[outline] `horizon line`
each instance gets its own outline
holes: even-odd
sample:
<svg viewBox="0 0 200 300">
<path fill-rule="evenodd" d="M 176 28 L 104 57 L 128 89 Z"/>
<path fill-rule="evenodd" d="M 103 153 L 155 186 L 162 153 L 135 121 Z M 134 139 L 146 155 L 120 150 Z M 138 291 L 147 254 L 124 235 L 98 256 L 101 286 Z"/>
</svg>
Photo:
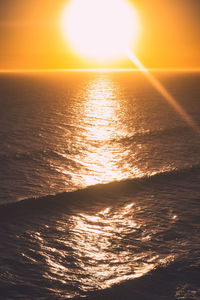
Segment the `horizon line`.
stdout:
<svg viewBox="0 0 200 300">
<path fill-rule="evenodd" d="M 137 68 L 76 68 L 64 69 L 58 68 L 60 69 L 0 69 L 0 74 L 19 73 L 50 73 L 75 72 L 141 72 L 143 71 Z M 200 72 L 200 68 L 147 68 L 148 71 L 153 72 L 158 72 L 156 71 L 165 72 Z"/>
</svg>

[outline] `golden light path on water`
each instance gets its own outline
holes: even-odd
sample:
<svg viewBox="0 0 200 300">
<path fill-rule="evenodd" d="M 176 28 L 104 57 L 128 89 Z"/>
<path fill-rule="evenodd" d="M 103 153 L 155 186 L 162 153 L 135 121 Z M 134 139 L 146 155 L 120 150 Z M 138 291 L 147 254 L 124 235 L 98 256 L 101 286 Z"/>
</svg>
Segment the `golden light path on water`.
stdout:
<svg viewBox="0 0 200 300">
<path fill-rule="evenodd" d="M 176 100 L 164 87 L 149 71 L 140 61 L 133 52 L 129 49 L 128 48 L 125 52 L 128 58 L 142 71 L 149 81 L 153 86 L 164 98 L 179 114 L 187 123 L 193 130 L 199 134 L 200 134 L 200 128 L 181 106 Z"/>
<path fill-rule="evenodd" d="M 174 255 L 169 252 L 165 253 L 160 253 L 155 249 L 145 246 L 153 240 L 153 237 L 161 228 L 149 228 L 148 223 L 152 223 L 152 215 L 148 218 L 147 207 L 143 207 L 139 204 L 134 203 L 134 198 L 122 196 L 111 201 L 100 197 L 93 207 L 90 203 L 91 199 L 86 197 L 77 201 L 85 202 L 89 201 L 89 209 L 80 209 L 69 215 L 64 213 L 55 222 L 56 231 L 55 236 L 51 236 L 52 240 L 48 241 L 45 236 L 35 235 L 40 248 L 40 253 L 43 257 L 49 270 L 43 276 L 52 281 L 59 279 L 64 285 L 68 285 L 70 280 L 71 285 L 79 283 L 83 292 L 108 288 L 115 284 L 143 276 L 157 267 L 169 263 L 174 260 Z M 74 110 L 79 111 L 76 121 L 79 126 L 79 134 L 75 143 L 82 149 L 76 159 L 81 166 L 81 170 L 75 179 L 80 185 L 86 186 L 99 183 L 105 183 L 130 178 L 141 177 L 147 174 L 132 164 L 126 166 L 123 157 L 129 154 L 120 147 L 120 143 L 112 142 L 115 137 L 128 137 L 130 127 L 123 125 L 126 106 L 123 100 L 123 92 L 109 77 L 100 75 L 94 78 L 75 95 L 77 105 Z M 65 298 L 71 298 L 77 294 L 69 291 Z M 175 222 L 176 215 L 169 215 L 169 222 Z M 67 139 L 63 135 L 63 140 Z M 65 170 L 62 175 L 65 176 Z"/>
<path fill-rule="evenodd" d="M 120 119 L 120 113 L 123 109 L 123 101 L 119 98 L 121 97 L 120 90 L 117 86 L 113 86 L 113 82 L 107 78 L 98 78 L 90 82 L 83 94 L 78 96 L 79 98 L 83 99 L 81 102 L 82 108 L 79 117 L 85 131 L 84 136 L 84 140 L 87 145 L 87 151 L 82 151 L 79 158 L 81 163 L 85 168 L 85 172 L 79 175 L 82 177 L 79 180 L 83 186 L 87 186 L 99 183 L 106 183 L 112 181 L 121 180 L 125 178 L 130 178 L 131 175 L 140 177 L 144 175 L 137 167 L 132 167 L 130 172 L 130 168 L 119 164 L 123 161 L 123 157 L 127 156 L 127 152 L 122 150 L 119 144 L 111 142 L 116 136 L 125 137 L 127 134 L 127 128 L 118 125 L 122 123 Z"/>
</svg>

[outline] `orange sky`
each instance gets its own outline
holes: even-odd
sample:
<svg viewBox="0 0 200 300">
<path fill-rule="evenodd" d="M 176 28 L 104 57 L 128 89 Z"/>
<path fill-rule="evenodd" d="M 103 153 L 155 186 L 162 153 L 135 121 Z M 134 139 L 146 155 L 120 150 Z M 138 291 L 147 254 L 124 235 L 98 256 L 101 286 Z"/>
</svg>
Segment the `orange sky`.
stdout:
<svg viewBox="0 0 200 300">
<path fill-rule="evenodd" d="M 14 1 L 10 0 L 0 0 L 0 69 L 55 69 L 102 67 L 120 67 L 124 68 L 129 67 L 133 67 L 132 63 L 126 58 L 119 63 L 98 65 L 84 60 L 71 52 L 61 33 L 60 22 L 60 17 L 65 6 L 68 1 L 64 0 L 18 0 Z M 135 49 L 135 53 L 137 56 L 147 68 L 200 68 L 200 20 L 199 16 L 200 8 L 200 1 L 196 0 L 132 0 L 131 2 L 137 10 L 140 21 L 141 31 Z"/>
</svg>

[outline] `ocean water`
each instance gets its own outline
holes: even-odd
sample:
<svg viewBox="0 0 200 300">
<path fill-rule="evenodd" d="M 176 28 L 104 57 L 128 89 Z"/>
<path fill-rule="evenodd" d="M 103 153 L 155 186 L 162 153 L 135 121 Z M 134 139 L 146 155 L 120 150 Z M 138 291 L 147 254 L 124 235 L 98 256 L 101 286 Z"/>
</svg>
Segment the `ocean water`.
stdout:
<svg viewBox="0 0 200 300">
<path fill-rule="evenodd" d="M 78 299 L 83 297 L 87 299 L 133 299 L 138 300 L 187 299 L 200 299 L 200 216 L 200 136 L 151 85 L 141 72 L 56 72 L 54 73 L 0 74 L 0 260 L 0 299 Z M 200 73 L 156 72 L 152 73 L 200 127 Z"/>
</svg>

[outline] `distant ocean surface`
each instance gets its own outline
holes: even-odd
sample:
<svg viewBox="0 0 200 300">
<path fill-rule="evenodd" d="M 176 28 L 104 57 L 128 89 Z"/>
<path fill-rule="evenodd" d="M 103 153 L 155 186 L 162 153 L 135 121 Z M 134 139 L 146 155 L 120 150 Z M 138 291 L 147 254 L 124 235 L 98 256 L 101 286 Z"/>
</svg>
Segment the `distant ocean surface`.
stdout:
<svg viewBox="0 0 200 300">
<path fill-rule="evenodd" d="M 56 72 L 54 73 L 0 74 L 0 288 L 0 299 L 78 299 L 82 297 L 89 299 L 124 299 L 143 300 L 200 299 L 200 141 L 200 137 L 173 108 L 151 85 L 141 72 Z M 155 72 L 153 74 L 200 127 L 200 73 L 184 72 Z"/>
</svg>

